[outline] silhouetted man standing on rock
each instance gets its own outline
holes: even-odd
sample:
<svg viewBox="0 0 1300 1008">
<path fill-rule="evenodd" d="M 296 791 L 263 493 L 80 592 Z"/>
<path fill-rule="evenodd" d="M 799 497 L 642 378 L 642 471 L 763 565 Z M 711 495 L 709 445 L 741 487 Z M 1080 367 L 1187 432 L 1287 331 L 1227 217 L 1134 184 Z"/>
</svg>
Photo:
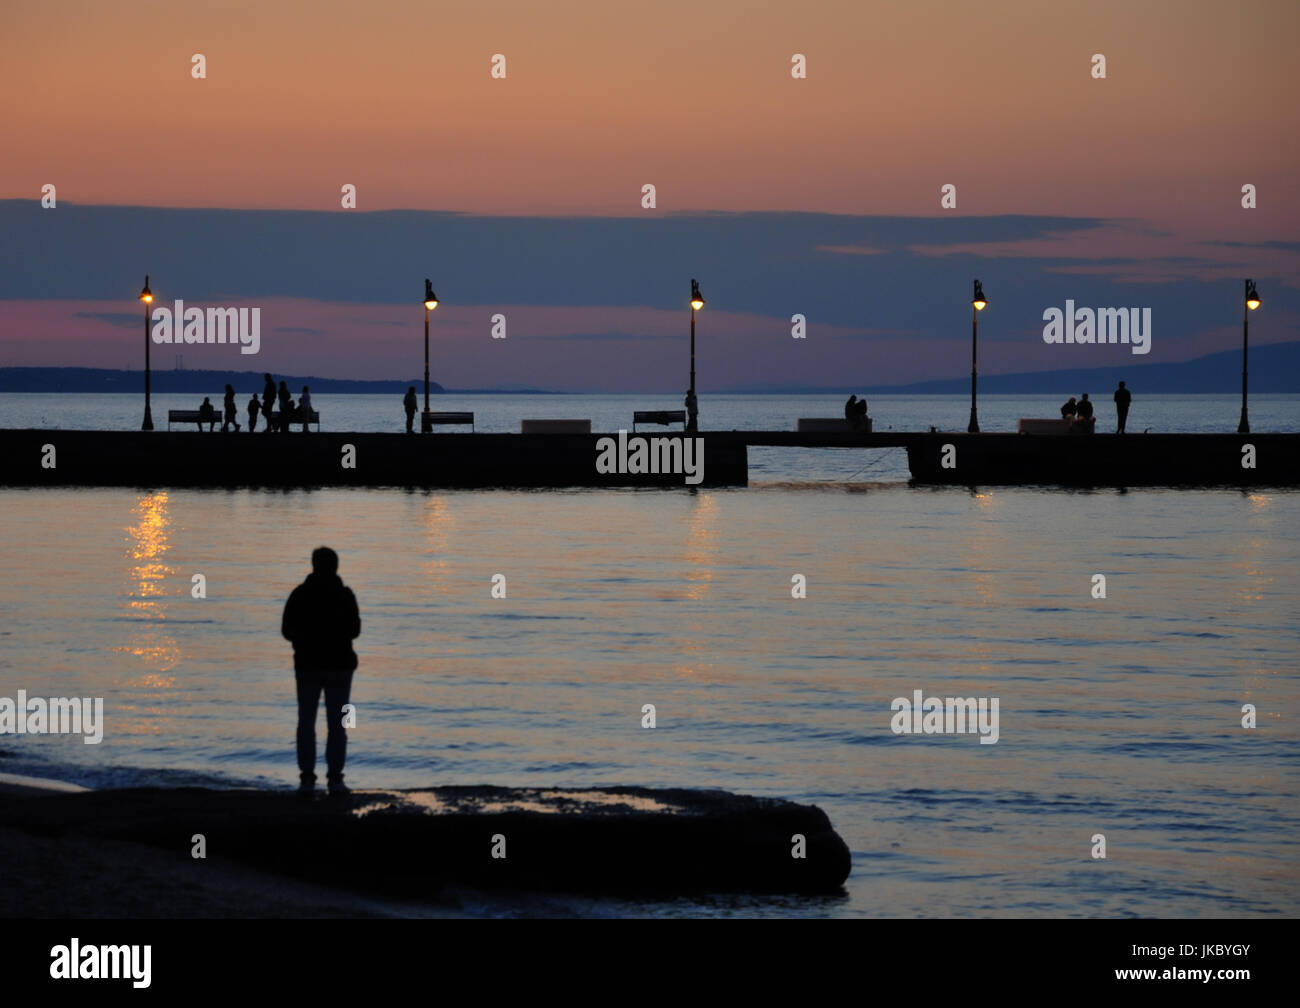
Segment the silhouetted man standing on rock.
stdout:
<svg viewBox="0 0 1300 1008">
<path fill-rule="evenodd" d="M 342 779 L 347 747 L 342 708 L 348 703 L 352 677 L 359 662 L 351 643 L 360 633 L 360 617 L 354 594 L 337 575 L 338 556 L 332 549 L 321 547 L 312 552 L 312 573 L 289 595 L 282 618 L 282 635 L 293 643 L 298 706 L 297 751 L 300 774 L 300 793 L 314 793 L 316 756 L 315 723 L 322 690 L 324 694 L 328 729 L 326 753 L 328 787 L 330 795 L 344 795 L 349 792 Z"/>
</svg>

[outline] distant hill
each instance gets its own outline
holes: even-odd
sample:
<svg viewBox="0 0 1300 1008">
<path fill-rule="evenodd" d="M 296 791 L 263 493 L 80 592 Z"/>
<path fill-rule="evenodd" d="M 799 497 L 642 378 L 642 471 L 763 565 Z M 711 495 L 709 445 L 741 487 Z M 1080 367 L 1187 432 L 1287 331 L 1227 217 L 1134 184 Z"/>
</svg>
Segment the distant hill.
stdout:
<svg viewBox="0 0 1300 1008">
<path fill-rule="evenodd" d="M 979 390 L 986 394 L 1047 394 L 1109 391 L 1121 377 L 1136 392 L 1186 394 L 1239 392 L 1241 357 L 1239 348 L 1178 363 L 1140 363 L 1010 374 L 979 374 Z M 102 392 L 140 393 L 143 385 L 143 371 L 64 367 L 0 367 L 0 393 L 27 392 L 81 393 Z M 1300 345 L 1299 341 L 1250 348 L 1250 391 L 1254 393 L 1300 393 Z M 157 370 L 152 373 L 152 389 L 157 393 L 219 394 L 228 382 L 241 396 L 263 389 L 261 371 Z M 848 389 L 867 394 L 960 394 L 969 392 L 969 375 L 900 385 L 881 385 L 849 380 L 833 386 L 792 386 L 775 384 L 725 390 L 738 393 L 839 394 Z M 293 394 L 308 384 L 314 393 L 366 393 L 402 395 L 410 385 L 422 390 L 422 379 L 358 380 L 275 374 L 276 381 L 285 380 Z M 544 394 L 547 390 L 508 385 L 492 389 L 448 389 L 431 381 L 431 392 L 464 394 L 511 393 Z"/>
<path fill-rule="evenodd" d="M 0 371 L 0 393 L 96 393 L 111 392 L 140 393 L 143 388 L 143 371 L 139 371 L 70 367 L 2 367 Z M 230 383 L 241 396 L 261 392 L 264 384 L 263 372 L 202 370 L 153 370 L 151 378 L 152 391 L 160 394 L 179 393 L 213 396 L 220 393 Z M 334 379 L 311 376 L 274 374 L 276 382 L 284 380 L 295 396 L 307 384 L 316 394 L 347 393 L 403 394 L 412 385 L 422 392 L 423 379 L 399 380 L 364 380 Z M 431 380 L 430 392 L 487 393 L 542 392 L 537 389 L 515 387 L 475 390 L 448 390 Z"/>
<path fill-rule="evenodd" d="M 987 394 L 1008 394 L 1097 393 L 1112 390 L 1121 378 L 1129 387 L 1142 393 L 1231 393 L 1240 391 L 1241 351 L 1237 348 L 1178 363 L 1149 363 L 1009 374 L 978 374 L 979 392 Z M 1252 393 L 1300 393 L 1300 341 L 1249 348 L 1249 388 Z M 890 386 L 861 383 L 865 394 L 944 394 L 969 393 L 971 379 L 967 376 Z M 839 394 L 859 389 L 859 384 L 850 380 L 832 387 L 764 387 L 735 391 Z"/>
</svg>

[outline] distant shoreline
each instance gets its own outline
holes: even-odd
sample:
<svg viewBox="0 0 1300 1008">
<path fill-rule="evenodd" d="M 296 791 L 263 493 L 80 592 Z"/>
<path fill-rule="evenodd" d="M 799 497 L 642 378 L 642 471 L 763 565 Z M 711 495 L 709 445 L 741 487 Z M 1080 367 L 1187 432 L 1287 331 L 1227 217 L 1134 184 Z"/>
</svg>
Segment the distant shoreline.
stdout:
<svg viewBox="0 0 1300 1008">
<path fill-rule="evenodd" d="M 979 373 L 979 392 L 983 395 L 1069 395 L 1086 391 L 1096 398 L 1106 397 L 1122 378 L 1137 396 L 1155 394 L 1199 395 L 1240 393 L 1241 349 L 1236 347 L 1187 361 L 1133 364 L 1118 362 L 1100 366 L 1005 374 Z M 122 393 L 139 395 L 143 388 L 144 371 L 61 366 L 1 366 L 0 393 Z M 705 388 L 707 394 L 754 395 L 895 395 L 953 395 L 970 393 L 970 375 L 886 385 L 862 379 L 873 371 L 869 354 L 864 356 L 860 376 L 845 375 L 833 385 Z M 1300 341 L 1251 346 L 1249 362 L 1250 394 L 1300 394 Z M 225 384 L 232 384 L 240 396 L 263 390 L 263 371 L 157 369 L 152 372 L 152 391 L 156 394 L 219 394 Z M 409 387 L 423 388 L 423 379 L 343 379 L 308 375 L 272 374 L 295 392 L 307 384 L 315 394 L 378 394 L 402 396 Z M 679 395 L 684 384 L 663 392 L 580 392 L 519 386 L 509 382 L 500 387 L 452 389 L 430 381 L 430 393 L 445 395 Z M 1061 358 L 1077 364 L 1079 356 Z"/>
</svg>

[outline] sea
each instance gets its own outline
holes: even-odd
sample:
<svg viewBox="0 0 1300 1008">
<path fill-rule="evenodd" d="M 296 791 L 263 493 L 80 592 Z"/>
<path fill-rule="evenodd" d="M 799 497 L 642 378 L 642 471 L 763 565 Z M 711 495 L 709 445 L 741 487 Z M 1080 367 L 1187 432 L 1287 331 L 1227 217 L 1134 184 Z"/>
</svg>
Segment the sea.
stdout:
<svg viewBox="0 0 1300 1008">
<path fill-rule="evenodd" d="M 333 547 L 362 612 L 346 778 L 355 789 L 449 785 L 701 787 L 789 799 L 822 807 L 853 853 L 844 893 L 825 897 L 707 896 L 654 901 L 466 895 L 460 911 L 473 915 L 880 917 L 1290 917 L 1300 912 L 1300 491 L 1293 489 L 1094 489 L 911 486 L 902 449 L 751 449 L 748 488 L 510 490 L 0 489 L 0 696 L 103 697 L 103 742 L 58 735 L 0 736 L 0 772 L 53 777 L 89 786 L 295 786 L 295 700 L 290 645 L 279 635 L 282 606 L 320 544 Z M 594 430 L 630 429 L 633 410 L 681 408 L 678 395 L 445 395 L 435 409 L 474 411 L 477 431 L 517 431 L 521 418 L 591 418 Z M 141 396 L 28 394 L 0 399 L 0 427 L 138 430 Z M 843 395 L 701 395 L 702 429 L 794 429 L 797 417 L 842 415 Z M 998 700 L 997 742 L 969 734 L 898 734 L 894 707 L 914 695 Z M 1236 431 L 1238 397 L 1145 395 L 1135 389 L 1128 431 Z M 870 396 L 875 429 L 965 431 L 970 407 L 966 396 Z M 401 396 L 313 395 L 324 430 L 401 431 Z M 1062 396 L 982 396 L 979 420 L 984 431 L 1014 431 L 1017 417 L 1055 416 Z M 1250 400 L 1254 431 L 1300 431 L 1300 395 L 1263 395 Z M 165 430 L 167 409 L 195 408 L 194 396 L 154 396 L 154 423 Z M 1096 394 L 1100 430 L 1114 429 L 1109 394 Z M 656 727 L 642 727 L 644 705 L 654 704 Z M 424 914 L 417 899 L 397 912 Z"/>
</svg>

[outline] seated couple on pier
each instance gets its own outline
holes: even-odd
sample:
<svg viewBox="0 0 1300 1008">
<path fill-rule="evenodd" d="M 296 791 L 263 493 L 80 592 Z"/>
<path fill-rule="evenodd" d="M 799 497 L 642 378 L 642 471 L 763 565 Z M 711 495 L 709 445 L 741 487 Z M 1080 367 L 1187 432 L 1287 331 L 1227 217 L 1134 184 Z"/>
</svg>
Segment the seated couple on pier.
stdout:
<svg viewBox="0 0 1300 1008">
<path fill-rule="evenodd" d="M 867 403 L 865 399 L 859 400 L 854 393 L 845 403 L 844 415 L 849 424 L 851 430 L 856 431 L 866 430 L 867 425 Z"/>
<path fill-rule="evenodd" d="M 1072 395 L 1060 410 L 1062 418 L 1070 424 L 1069 433 L 1092 433 L 1095 426 L 1095 419 L 1093 405 L 1089 400 L 1088 394 L 1084 393 L 1078 402 Z"/>
</svg>

